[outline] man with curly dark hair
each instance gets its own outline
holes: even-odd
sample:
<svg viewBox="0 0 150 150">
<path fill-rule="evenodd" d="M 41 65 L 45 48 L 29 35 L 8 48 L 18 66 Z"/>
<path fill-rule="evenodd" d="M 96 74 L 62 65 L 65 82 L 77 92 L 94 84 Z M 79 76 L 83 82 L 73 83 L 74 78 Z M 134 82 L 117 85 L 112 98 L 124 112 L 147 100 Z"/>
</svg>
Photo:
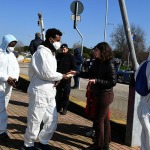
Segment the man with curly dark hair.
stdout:
<svg viewBox="0 0 150 150">
<path fill-rule="evenodd" d="M 51 29 L 48 29 L 46 33 L 46 39 L 40 46 L 39 45 L 37 50 L 32 57 L 31 61 L 29 65 L 29 73 L 28 71 L 29 76 L 30 84 L 28 88 L 29 100 L 29 104 L 27 116 L 27 125 L 26 132 L 24 136 L 24 146 L 20 149 L 23 150 L 33 150 L 37 148 L 34 145 L 34 143 L 38 136 L 39 141 L 38 145 L 38 149 L 49 150 L 50 150 L 48 143 L 57 127 L 58 114 L 57 114 L 55 97 L 56 95 L 56 91 L 55 82 L 60 80 L 63 79 L 67 79 L 67 75 L 57 72 L 57 64 L 55 56 L 55 52 L 60 48 L 61 44 L 60 42 L 61 40 L 62 33 L 58 30 L 54 28 Z M 40 127 L 42 121 L 43 123 L 43 127 L 40 132 Z"/>
</svg>

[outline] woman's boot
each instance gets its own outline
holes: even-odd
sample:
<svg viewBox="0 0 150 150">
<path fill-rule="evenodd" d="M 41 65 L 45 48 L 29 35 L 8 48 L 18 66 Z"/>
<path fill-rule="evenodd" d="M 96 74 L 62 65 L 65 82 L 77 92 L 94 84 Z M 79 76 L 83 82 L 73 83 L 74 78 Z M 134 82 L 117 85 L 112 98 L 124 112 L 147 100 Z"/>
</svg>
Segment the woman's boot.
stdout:
<svg viewBox="0 0 150 150">
<path fill-rule="evenodd" d="M 108 144 L 104 146 L 103 145 L 103 150 L 109 150 L 109 144 Z"/>
</svg>

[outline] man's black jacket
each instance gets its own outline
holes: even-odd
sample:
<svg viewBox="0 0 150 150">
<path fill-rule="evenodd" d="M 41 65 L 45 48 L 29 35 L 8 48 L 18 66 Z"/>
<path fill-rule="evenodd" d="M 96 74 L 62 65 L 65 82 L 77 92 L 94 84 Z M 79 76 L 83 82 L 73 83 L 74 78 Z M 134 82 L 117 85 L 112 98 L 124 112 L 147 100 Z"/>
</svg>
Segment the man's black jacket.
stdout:
<svg viewBox="0 0 150 150">
<path fill-rule="evenodd" d="M 37 48 L 43 41 L 40 37 L 36 37 L 35 39 L 31 41 L 29 46 L 29 50 L 32 56 L 34 53 L 37 49 Z"/>
<path fill-rule="evenodd" d="M 56 55 L 57 63 L 57 71 L 63 74 L 65 74 L 71 70 L 76 70 L 76 66 L 77 66 L 76 62 L 75 57 L 68 52 L 64 54 L 63 53 L 59 53 Z"/>
</svg>

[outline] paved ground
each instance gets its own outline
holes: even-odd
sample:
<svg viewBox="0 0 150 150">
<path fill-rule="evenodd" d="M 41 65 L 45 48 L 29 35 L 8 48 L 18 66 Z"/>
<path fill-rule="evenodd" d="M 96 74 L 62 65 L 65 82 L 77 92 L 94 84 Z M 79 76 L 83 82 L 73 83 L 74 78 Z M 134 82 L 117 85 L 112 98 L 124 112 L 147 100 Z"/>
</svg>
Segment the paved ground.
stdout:
<svg viewBox="0 0 150 150">
<path fill-rule="evenodd" d="M 92 123 L 91 121 L 70 111 L 69 111 L 67 115 L 63 116 L 59 115 L 58 123 L 58 127 L 53 137 L 50 141 L 49 144 L 50 144 L 52 149 L 57 150 L 81 150 L 89 146 L 92 142 L 93 141 L 89 138 L 85 137 L 85 132 L 91 127 Z M 11 139 L 10 141 L 4 142 L 0 141 L 0 149 L 5 150 L 10 149 L 15 150 L 20 148 L 20 147 L 23 143 L 23 136 L 25 131 L 26 125 L 26 115 L 28 103 L 28 95 L 25 93 L 14 89 L 12 95 L 8 108 L 8 133 Z M 118 124 L 112 123 L 112 135 L 112 141 L 110 145 L 110 150 L 139 150 L 139 147 L 135 147 L 133 148 L 126 146 L 125 147 L 124 140 L 125 130 L 125 126 Z"/>
<path fill-rule="evenodd" d="M 79 89 L 81 90 L 75 89 L 77 90 L 72 90 L 71 93 L 70 99 L 72 103 L 71 104 L 68 112 L 67 115 L 63 116 L 59 114 L 58 119 L 58 126 L 56 131 L 55 132 L 53 137 L 49 142 L 50 145 L 53 150 L 82 150 L 87 147 L 92 143 L 92 139 L 85 136 L 85 132 L 91 127 L 92 123 L 91 121 L 87 119 L 84 115 L 85 99 L 86 101 L 85 94 L 85 89 Z M 0 150 L 15 150 L 20 148 L 23 144 L 23 136 L 25 131 L 26 125 L 26 115 L 28 104 L 28 96 L 26 93 L 16 89 L 14 89 L 12 93 L 11 99 L 9 104 L 8 107 L 8 133 L 11 139 L 11 140 L 6 142 L 0 141 Z M 110 144 L 110 150 L 140 150 L 140 147 L 129 147 L 125 145 L 125 140 L 126 120 L 127 98 L 122 95 L 121 97 L 122 97 L 120 101 L 117 100 L 121 98 L 118 96 L 122 94 L 122 92 L 120 91 L 126 92 L 125 88 L 127 87 L 124 85 L 119 85 L 119 89 L 113 89 L 119 91 L 117 96 L 117 93 L 116 95 L 115 100 L 111 107 L 111 115 L 112 137 L 112 141 Z M 118 110 L 118 106 L 122 106 L 122 108 Z M 22 85 L 25 86 L 25 84 Z"/>
<path fill-rule="evenodd" d="M 115 92 L 114 99 L 114 100 L 112 104 L 111 103 L 111 108 L 113 111 L 111 113 L 111 119 L 115 121 L 116 122 L 126 124 L 127 104 L 128 106 L 128 96 L 129 86 L 124 84 L 117 84 L 114 88 L 114 94 Z M 85 107 L 86 103 L 86 97 L 85 97 L 87 82 L 88 84 L 88 80 L 82 79 L 81 77 L 80 82 L 80 90 L 72 90 L 71 93 L 71 100 L 78 104 L 79 105 Z M 27 77 L 28 71 L 28 63 L 20 63 L 20 70 L 22 75 L 21 76 L 26 79 L 29 77 Z M 72 79 L 72 87 L 74 83 Z"/>
</svg>

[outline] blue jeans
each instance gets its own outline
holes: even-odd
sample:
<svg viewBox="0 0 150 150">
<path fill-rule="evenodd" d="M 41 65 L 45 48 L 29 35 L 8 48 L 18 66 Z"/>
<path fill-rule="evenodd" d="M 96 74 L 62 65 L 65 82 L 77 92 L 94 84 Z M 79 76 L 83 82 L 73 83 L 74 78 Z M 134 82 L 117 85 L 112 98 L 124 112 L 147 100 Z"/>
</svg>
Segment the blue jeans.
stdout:
<svg viewBox="0 0 150 150">
<path fill-rule="evenodd" d="M 79 77 L 75 75 L 73 78 L 74 78 L 74 87 L 79 87 Z"/>
</svg>

